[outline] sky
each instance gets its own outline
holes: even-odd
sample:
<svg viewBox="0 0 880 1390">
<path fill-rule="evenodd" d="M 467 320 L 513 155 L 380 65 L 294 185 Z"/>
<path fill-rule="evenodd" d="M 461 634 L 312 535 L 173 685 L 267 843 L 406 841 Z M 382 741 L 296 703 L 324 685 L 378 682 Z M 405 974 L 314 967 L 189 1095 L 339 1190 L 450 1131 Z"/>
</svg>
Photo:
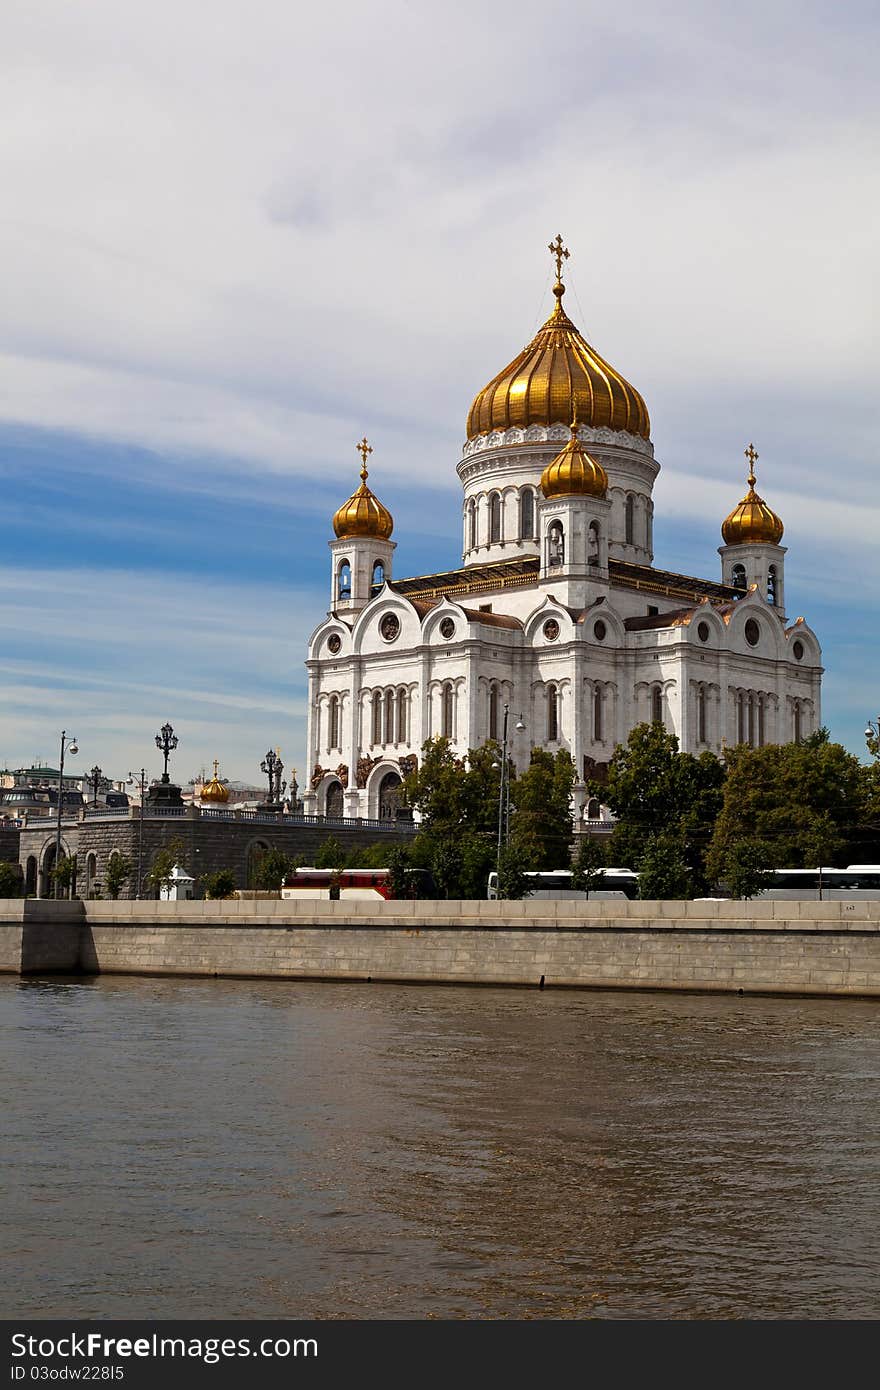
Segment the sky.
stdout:
<svg viewBox="0 0 880 1390">
<path fill-rule="evenodd" d="M 314 7 L 283 0 L 154 0 L 138 7 L 109 0 L 28 0 L 0 16 L 0 766 L 57 760 L 61 728 L 76 733 L 83 767 L 161 772 L 153 735 L 169 719 L 181 739 L 171 770 L 184 783 L 218 756 L 222 775 L 252 782 L 269 746 L 304 777 L 306 640 L 328 608 L 330 516 L 356 487 L 361 435 L 373 443 L 370 484 L 394 515 L 398 577 L 460 564 L 460 487 L 455 473 L 471 397 L 523 347 L 552 308 L 549 242 L 560 231 L 569 249 L 566 308 L 587 337 L 646 397 L 661 474 L 655 487 L 655 564 L 719 579 L 720 522 L 744 493 L 745 445 L 756 442 L 759 490 L 785 521 L 787 613 L 806 617 L 824 645 L 824 719 L 834 737 L 862 755 L 866 719 L 880 714 L 877 272 L 880 18 L 869 3 L 570 3 L 327 3 Z"/>
</svg>

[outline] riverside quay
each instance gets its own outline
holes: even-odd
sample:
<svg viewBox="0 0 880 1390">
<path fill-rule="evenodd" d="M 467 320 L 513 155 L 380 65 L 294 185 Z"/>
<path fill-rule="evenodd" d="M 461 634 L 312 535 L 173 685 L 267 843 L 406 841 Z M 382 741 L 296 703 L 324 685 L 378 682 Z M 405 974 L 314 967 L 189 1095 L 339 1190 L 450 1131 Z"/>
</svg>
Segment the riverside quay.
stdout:
<svg viewBox="0 0 880 1390">
<path fill-rule="evenodd" d="M 304 862 L 312 862 L 324 840 L 334 835 L 347 855 L 377 843 L 407 843 L 416 829 L 410 821 L 333 818 L 289 815 L 270 811 L 205 809 L 194 806 L 151 807 L 148 803 L 142 820 L 137 806 L 113 810 L 85 808 L 62 820 L 61 855 L 76 856 L 77 878 L 65 895 L 88 898 L 101 893 L 108 862 L 113 853 L 125 854 L 136 868 L 140 862 L 141 898 L 154 896 L 145 881 L 155 851 L 175 839 L 183 843 L 182 864 L 195 880 L 194 896 L 201 897 L 200 879 L 220 869 L 232 870 L 238 888 L 251 887 L 256 862 L 266 850 L 275 846 Z M 55 864 L 57 827 L 53 816 L 24 816 L 18 830 L 18 857 L 27 895 L 42 898 L 55 896 L 51 873 Z M 137 898 L 137 871 L 120 891 L 120 899 Z"/>
</svg>

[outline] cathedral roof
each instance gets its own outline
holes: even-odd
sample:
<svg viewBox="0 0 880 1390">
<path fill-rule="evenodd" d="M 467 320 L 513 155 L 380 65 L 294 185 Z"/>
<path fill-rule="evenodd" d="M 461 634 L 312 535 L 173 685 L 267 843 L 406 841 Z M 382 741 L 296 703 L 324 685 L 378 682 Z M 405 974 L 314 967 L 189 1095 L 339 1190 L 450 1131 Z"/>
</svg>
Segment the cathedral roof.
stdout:
<svg viewBox="0 0 880 1390">
<path fill-rule="evenodd" d="M 759 456 L 751 443 L 745 453 L 750 465 L 748 479 L 749 490 L 746 495 L 723 522 L 721 529 L 723 539 L 727 545 L 758 543 L 778 544 L 784 532 L 783 522 L 755 491 L 756 478 L 754 471 L 754 464 Z"/>
<path fill-rule="evenodd" d="M 569 257 L 560 237 L 549 247 L 558 262 L 555 289 L 556 308 L 530 343 L 475 396 L 467 421 L 467 439 L 496 430 L 535 425 L 569 424 L 575 410 L 582 424 L 627 432 L 649 439 L 650 419 L 643 397 L 587 342 L 561 306 L 565 290 L 561 273 L 562 260 Z"/>
<path fill-rule="evenodd" d="M 203 786 L 199 799 L 201 803 L 226 804 L 229 800 L 230 794 L 226 785 L 220 781 L 218 776 L 219 762 L 215 758 L 214 763 L 214 777 Z"/>
<path fill-rule="evenodd" d="M 372 450 L 365 437 L 357 447 L 362 456 L 361 481 L 360 488 L 334 513 L 333 526 L 338 539 L 366 538 L 389 539 L 393 529 L 393 517 L 367 485 L 368 472 L 365 459 Z"/>
</svg>

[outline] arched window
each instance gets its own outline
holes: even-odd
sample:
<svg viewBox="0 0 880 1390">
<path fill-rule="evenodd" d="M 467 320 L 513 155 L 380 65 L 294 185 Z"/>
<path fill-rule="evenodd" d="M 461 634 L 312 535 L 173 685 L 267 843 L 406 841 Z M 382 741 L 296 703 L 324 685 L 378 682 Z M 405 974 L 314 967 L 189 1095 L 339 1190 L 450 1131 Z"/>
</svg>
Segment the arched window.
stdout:
<svg viewBox="0 0 880 1390">
<path fill-rule="evenodd" d="M 95 882 L 97 875 L 97 857 L 95 853 L 88 853 L 86 861 L 86 897 L 90 899 L 95 888 Z"/>
<path fill-rule="evenodd" d="M 768 570 L 767 595 L 768 604 L 775 605 L 777 601 L 777 573 L 775 565 L 771 565 Z"/>
<path fill-rule="evenodd" d="M 564 562 L 564 533 L 562 524 L 557 520 L 550 524 L 547 534 L 547 561 L 548 567 L 562 566 Z"/>
<path fill-rule="evenodd" d="M 795 743 L 799 743 L 802 739 L 802 714 L 800 701 L 795 700 L 793 708 L 793 734 Z"/>
<path fill-rule="evenodd" d="M 407 726 L 408 722 L 407 717 L 407 691 L 402 688 L 398 691 L 397 698 L 397 726 L 398 742 L 405 743 L 408 735 Z"/>
<path fill-rule="evenodd" d="M 554 742 L 558 740 L 559 734 L 559 703 L 558 690 L 555 685 L 549 685 L 547 691 L 547 742 Z"/>
<path fill-rule="evenodd" d="M 523 488 L 520 499 L 520 539 L 534 539 L 534 494 L 531 488 Z"/>
<path fill-rule="evenodd" d="M 468 534 L 468 544 L 470 549 L 475 549 L 477 545 L 477 510 L 475 501 L 471 499 L 468 504 L 467 514 Z"/>
<path fill-rule="evenodd" d="M 37 876 L 38 868 L 36 856 L 31 855 L 27 858 L 25 876 L 25 897 L 35 897 L 37 893 Z"/>
<path fill-rule="evenodd" d="M 329 723 L 328 744 L 329 749 L 334 749 L 340 747 L 339 708 L 339 697 L 335 694 L 330 697 L 329 706 Z"/>
<path fill-rule="evenodd" d="M 441 733 L 444 738 L 454 739 L 454 692 L 452 683 L 448 683 L 443 687 L 441 701 Z"/>
<path fill-rule="evenodd" d="M 343 601 L 351 598 L 351 568 L 348 561 L 344 560 L 340 565 L 338 570 L 337 585 L 337 597 L 338 601 Z"/>
<path fill-rule="evenodd" d="M 742 563 L 738 563 L 733 566 L 732 573 L 732 588 L 745 592 L 747 588 L 747 583 L 745 567 Z"/>
<path fill-rule="evenodd" d="M 499 736 L 499 693 L 497 685 L 493 684 L 490 689 L 489 700 L 489 738 L 493 740 L 497 740 Z"/>
<path fill-rule="evenodd" d="M 651 694 L 651 718 L 652 722 L 663 723 L 663 707 L 662 690 L 659 685 L 655 685 L 652 689 Z"/>
<path fill-rule="evenodd" d="M 493 493 L 489 499 L 489 537 L 490 543 L 500 542 L 502 538 L 502 500 L 499 493 Z"/>
<path fill-rule="evenodd" d="M 633 494 L 627 494 L 625 506 L 625 540 L 627 544 L 632 544 L 634 540 L 634 498 Z"/>
<path fill-rule="evenodd" d="M 590 821 L 595 821 L 600 819 L 601 810 L 599 800 L 593 797 L 588 800 L 586 807 L 586 819 Z"/>
<path fill-rule="evenodd" d="M 390 744 L 394 742 L 394 725 L 395 695 L 392 690 L 388 690 L 385 694 L 384 703 L 384 712 L 385 716 L 384 725 L 384 743 Z"/>
<path fill-rule="evenodd" d="M 593 736 L 595 742 L 602 742 L 604 737 L 603 726 L 603 692 L 601 686 L 596 685 L 594 689 L 593 698 Z"/>
<path fill-rule="evenodd" d="M 373 745 L 379 745 L 382 741 L 382 696 L 381 692 L 377 691 L 373 693 L 372 702 L 372 736 L 371 740 Z"/>
<path fill-rule="evenodd" d="M 698 689 L 697 694 L 697 711 L 698 741 L 702 743 L 707 743 L 707 725 L 706 702 L 706 693 L 705 686 L 701 685 Z"/>
<path fill-rule="evenodd" d="M 371 593 L 371 597 L 375 597 L 380 591 L 385 581 L 385 570 L 384 563 L 380 560 L 376 560 L 373 565 L 372 572 Z"/>
<path fill-rule="evenodd" d="M 599 525 L 596 521 L 592 521 L 589 526 L 588 533 L 588 565 L 598 565 L 600 560 L 599 549 L 600 530 Z"/>
</svg>

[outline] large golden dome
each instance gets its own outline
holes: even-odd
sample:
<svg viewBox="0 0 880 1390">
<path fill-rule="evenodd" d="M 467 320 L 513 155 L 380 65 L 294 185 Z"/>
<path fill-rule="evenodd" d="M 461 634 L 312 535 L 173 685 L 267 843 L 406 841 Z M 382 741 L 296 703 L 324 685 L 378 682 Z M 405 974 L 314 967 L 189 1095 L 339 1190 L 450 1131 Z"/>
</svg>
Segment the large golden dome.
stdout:
<svg viewBox="0 0 880 1390">
<path fill-rule="evenodd" d="M 230 794 L 228 788 L 219 780 L 218 773 L 219 764 L 217 759 L 214 759 L 214 775 L 211 781 L 204 785 L 199 798 L 202 804 L 206 803 L 213 804 L 228 804 Z"/>
<path fill-rule="evenodd" d="M 366 465 L 367 455 L 373 451 L 364 438 L 357 447 L 362 456 L 361 483 L 359 488 L 334 514 L 333 527 L 338 539 L 366 538 L 389 539 L 393 530 L 393 519 L 390 513 L 367 486 L 368 471 Z"/>
<path fill-rule="evenodd" d="M 750 465 L 748 479 L 749 489 L 747 494 L 723 522 L 721 529 L 723 539 L 728 546 L 752 543 L 778 544 L 784 532 L 783 522 L 755 491 L 755 481 L 754 464 L 759 456 L 751 443 L 745 453 Z"/>
<path fill-rule="evenodd" d="M 604 499 L 609 479 L 603 466 L 586 452 L 577 434 L 578 423 L 575 417 L 570 425 L 571 437 L 565 447 L 544 469 L 540 482 L 545 498 L 569 495 L 586 495 Z"/>
<path fill-rule="evenodd" d="M 557 301 L 554 311 L 529 345 L 475 397 L 467 421 L 467 439 L 492 431 L 569 422 L 576 411 L 581 424 L 628 432 L 646 439 L 650 436 L 650 419 L 643 397 L 588 344 L 561 306 L 565 288 L 561 276 L 561 260 L 568 255 L 559 237 L 550 249 L 557 259 L 557 278 L 553 291 Z"/>
</svg>

